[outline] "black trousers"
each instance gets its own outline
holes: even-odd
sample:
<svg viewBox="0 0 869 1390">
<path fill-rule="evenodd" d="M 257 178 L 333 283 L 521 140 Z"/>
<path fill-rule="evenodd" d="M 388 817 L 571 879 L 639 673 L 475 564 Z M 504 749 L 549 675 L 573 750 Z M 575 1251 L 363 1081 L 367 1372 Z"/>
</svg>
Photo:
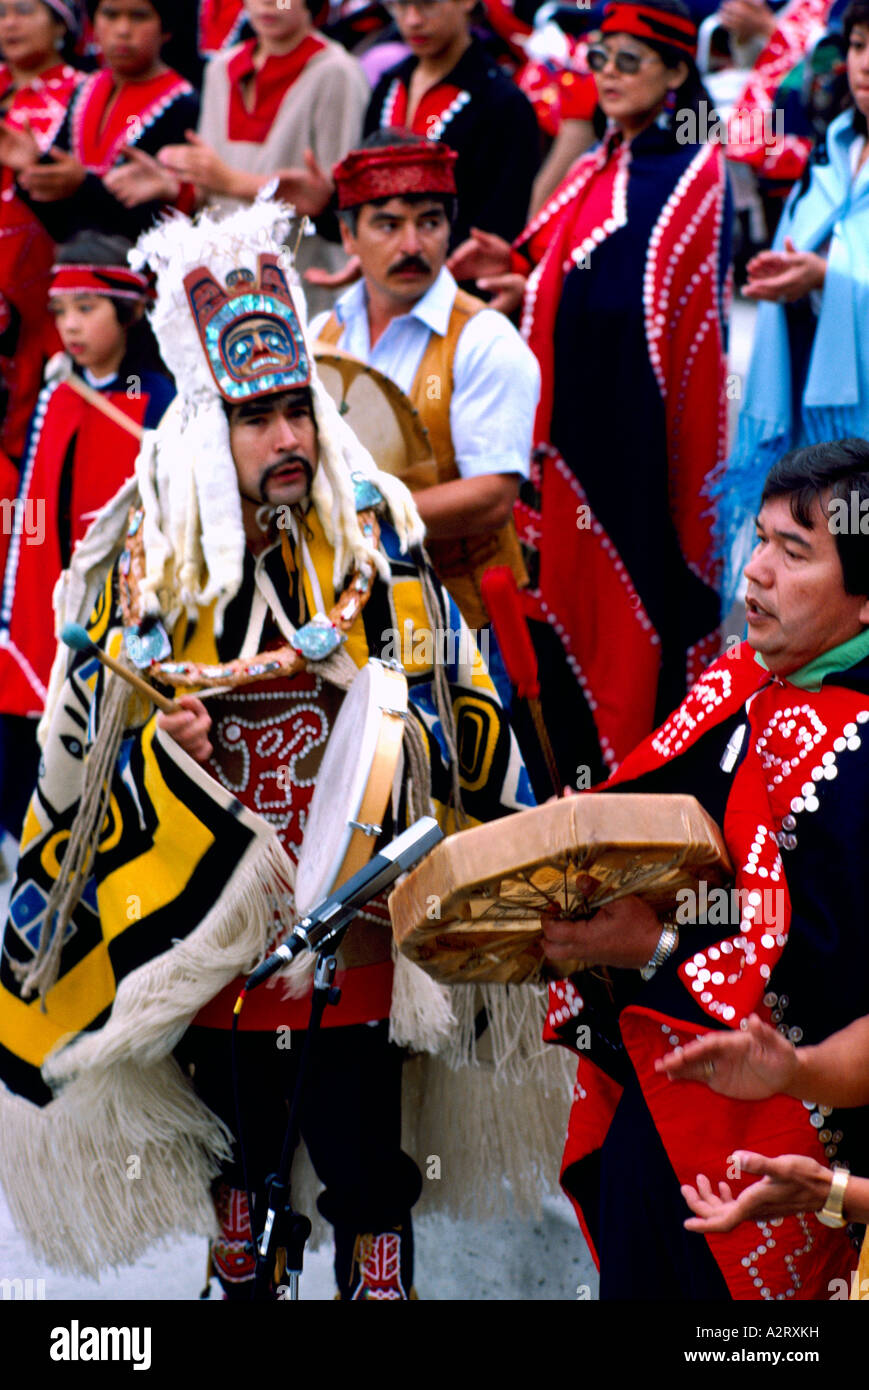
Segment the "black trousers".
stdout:
<svg viewBox="0 0 869 1390">
<path fill-rule="evenodd" d="M 402 1050 L 388 1042 L 388 1023 L 321 1029 L 309 1062 L 300 1113 L 300 1129 L 317 1174 L 325 1188 L 318 1201 L 318 1208 L 340 1238 L 387 1230 L 408 1223 L 410 1210 L 422 1190 L 419 1168 L 400 1148 Z M 262 1211 L 267 1176 L 278 1168 L 304 1034 L 240 1033 L 237 1042 L 243 1139 L 251 1185 L 258 1210 Z M 235 1138 L 234 1160 L 223 1167 L 222 1182 L 243 1189 L 230 1070 L 230 1034 L 222 1030 L 191 1027 L 176 1049 L 176 1056 L 186 1070 L 192 1063 L 194 1089 L 207 1106 L 226 1123 Z"/>
</svg>

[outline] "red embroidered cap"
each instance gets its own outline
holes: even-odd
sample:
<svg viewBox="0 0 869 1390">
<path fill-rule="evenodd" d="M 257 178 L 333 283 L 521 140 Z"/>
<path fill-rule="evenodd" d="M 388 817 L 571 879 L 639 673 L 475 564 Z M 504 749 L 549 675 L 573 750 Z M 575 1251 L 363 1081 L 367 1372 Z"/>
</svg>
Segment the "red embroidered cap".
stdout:
<svg viewBox="0 0 869 1390">
<path fill-rule="evenodd" d="M 332 171 L 337 191 L 339 209 L 351 208 L 376 199 L 415 194 L 456 194 L 454 167 L 457 157 L 456 152 L 439 142 L 422 140 L 417 144 L 407 144 L 351 151 Z"/>
</svg>

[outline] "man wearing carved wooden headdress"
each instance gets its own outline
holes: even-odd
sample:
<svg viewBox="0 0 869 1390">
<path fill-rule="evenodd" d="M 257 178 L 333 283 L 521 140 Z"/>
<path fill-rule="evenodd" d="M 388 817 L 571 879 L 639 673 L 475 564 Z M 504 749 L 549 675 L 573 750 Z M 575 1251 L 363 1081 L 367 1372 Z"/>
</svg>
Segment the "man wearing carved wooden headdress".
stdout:
<svg viewBox="0 0 869 1390">
<path fill-rule="evenodd" d="M 418 550 L 423 530 L 407 489 L 376 469 L 319 383 L 306 340 L 301 294 L 288 283 L 283 210 L 262 202 L 220 221 L 175 217 L 143 238 L 139 250 L 159 275 L 154 327 L 180 392 L 160 426 L 145 436 L 135 480 L 100 514 L 57 593 L 58 619 L 86 622 L 91 638 L 173 690 L 183 708 L 157 717 L 87 652 L 56 659 L 44 728 L 44 770 L 26 820 L 2 963 L 2 1179 L 15 1218 L 51 1263 L 86 1272 L 136 1258 L 146 1242 L 176 1229 L 211 1230 L 213 1267 L 230 1296 L 250 1296 L 250 1218 L 235 1146 L 227 1033 L 242 977 L 295 919 L 292 887 L 319 762 L 345 689 L 402 627 L 460 626 L 461 620 Z M 419 1171 L 400 1146 L 400 1042 L 435 1050 L 456 1025 L 446 993 L 405 961 L 393 966 L 385 906 L 377 900 L 354 922 L 339 960 L 340 1005 L 328 1009 L 301 1115 L 301 1133 L 321 1184 L 320 1212 L 333 1226 L 341 1297 L 399 1299 L 409 1296 L 412 1264 L 410 1211 L 420 1191 Z M 474 644 L 465 640 L 451 666 L 432 667 L 414 642 L 404 776 L 393 795 L 392 820 L 399 828 L 432 807 L 446 828 L 476 823 L 528 804 L 527 778 L 494 690 Z M 285 1043 L 309 1022 L 309 965 L 257 994 L 242 1013 L 239 1045 L 246 1152 L 256 1201 L 279 1153 L 299 1045 Z M 136 1181 L 129 1181 L 129 1153 L 137 1155 Z"/>
</svg>

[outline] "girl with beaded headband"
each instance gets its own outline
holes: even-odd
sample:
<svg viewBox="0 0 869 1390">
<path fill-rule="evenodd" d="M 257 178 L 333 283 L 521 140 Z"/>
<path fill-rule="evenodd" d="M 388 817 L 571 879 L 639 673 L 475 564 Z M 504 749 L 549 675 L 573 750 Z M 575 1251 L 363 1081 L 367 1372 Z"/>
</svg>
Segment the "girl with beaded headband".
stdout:
<svg viewBox="0 0 869 1390">
<path fill-rule="evenodd" d="M 38 400 L 22 462 L 16 508 L 32 533 L 11 536 L 0 601 L 0 706 L 3 752 L 0 759 L 4 824 L 15 835 L 35 781 L 38 758 L 36 724 L 43 711 L 56 646 L 51 593 L 92 519 L 133 474 L 141 430 L 156 426 L 175 392 L 143 313 L 152 293 L 149 276 L 129 270 L 126 260 L 131 245 L 122 238 L 87 231 L 59 249 L 48 292 L 49 308 L 65 350 L 51 359 L 48 382 Z"/>
</svg>

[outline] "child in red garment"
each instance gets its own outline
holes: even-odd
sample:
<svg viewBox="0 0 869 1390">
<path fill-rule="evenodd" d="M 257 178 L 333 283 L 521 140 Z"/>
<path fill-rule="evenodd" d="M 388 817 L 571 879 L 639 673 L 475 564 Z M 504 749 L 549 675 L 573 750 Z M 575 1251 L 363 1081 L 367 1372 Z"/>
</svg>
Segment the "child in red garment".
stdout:
<svg viewBox="0 0 869 1390">
<path fill-rule="evenodd" d="M 46 386 L 38 400 L 22 465 L 17 497 L 9 512 L 8 552 L 0 600 L 0 822 L 15 838 L 35 782 L 38 762 L 35 729 L 42 711 L 56 646 L 52 600 L 54 585 L 95 515 L 132 475 L 139 445 L 136 431 L 129 432 L 64 381 Z M 174 386 L 161 361 L 144 310 L 151 291 L 148 277 L 129 270 L 125 257 L 130 245 L 121 238 L 84 232 L 60 250 L 49 294 L 51 312 L 75 375 L 140 428 L 155 428 L 174 394 Z"/>
<path fill-rule="evenodd" d="M 0 432 L 0 446 L 15 459 L 23 452 L 28 424 L 40 389 L 49 320 L 47 314 L 47 292 L 55 248 L 52 240 L 35 214 L 17 194 L 13 169 L 5 165 L 0 150 L 0 293 L 8 302 L 18 323 L 13 352 L 0 342 L 0 369 L 7 394 Z M 82 29 L 76 0 L 26 0 L 25 6 L 6 4 L 0 13 L 0 118 L 11 131 L 29 132 L 41 152 L 49 148 L 57 137 L 74 92 L 85 76 L 72 65 L 73 49 Z M 51 339 L 48 354 L 60 345 Z"/>
<path fill-rule="evenodd" d="M 179 142 L 198 119 L 198 99 L 190 84 L 162 61 L 161 50 L 170 35 L 170 0 L 92 0 L 94 37 L 106 65 L 86 78 L 77 90 L 52 148 L 44 156 L 21 135 L 14 150 L 7 150 L 4 160 L 17 170 L 19 190 L 56 241 L 65 240 L 79 230 L 94 226 L 135 239 L 166 206 L 165 177 L 153 158 L 164 145 Z M 185 184 L 172 202 L 185 211 L 193 207 L 193 191 Z"/>
</svg>

